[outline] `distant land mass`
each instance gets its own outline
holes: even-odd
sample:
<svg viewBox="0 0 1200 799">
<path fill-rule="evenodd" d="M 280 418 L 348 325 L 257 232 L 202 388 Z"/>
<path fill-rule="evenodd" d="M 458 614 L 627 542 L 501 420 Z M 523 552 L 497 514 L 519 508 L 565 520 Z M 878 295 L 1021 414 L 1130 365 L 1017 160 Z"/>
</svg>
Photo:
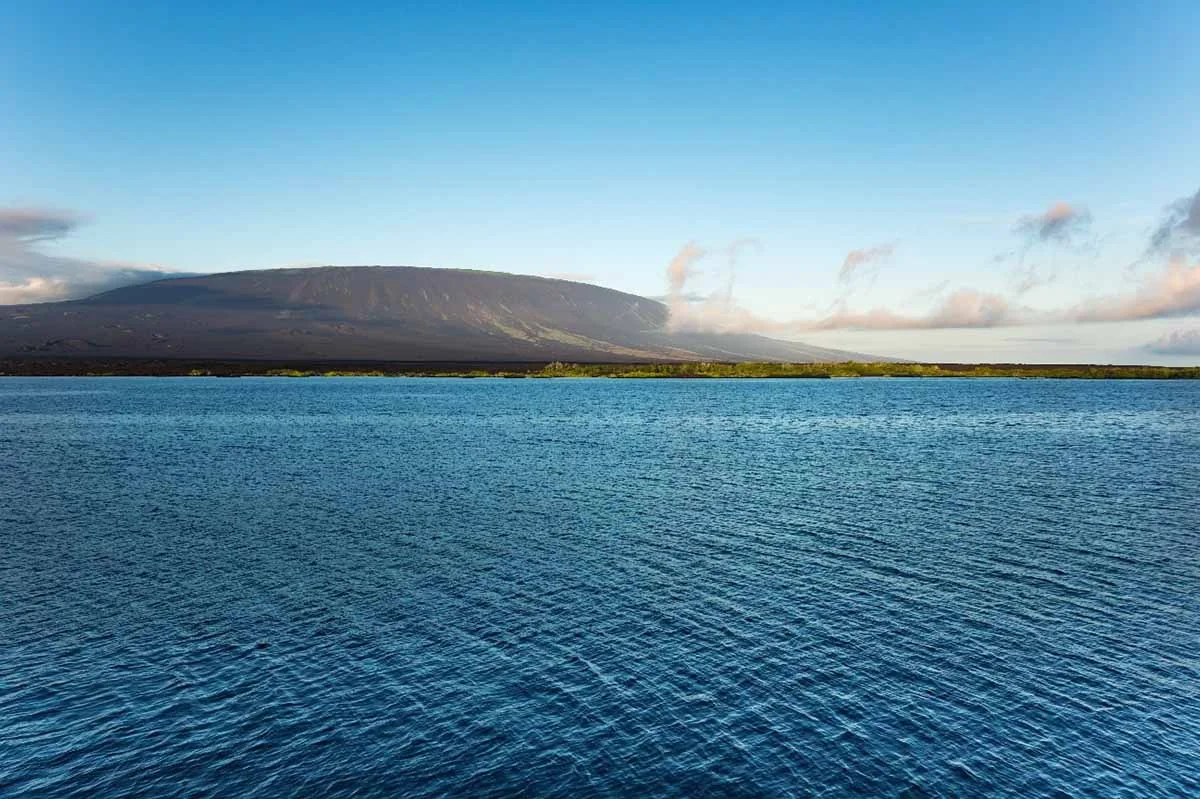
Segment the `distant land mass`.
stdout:
<svg viewBox="0 0 1200 799">
<path fill-rule="evenodd" d="M 172 278 L 115 289 L 81 300 L 0 307 L 0 356 L 269 360 L 280 361 L 525 362 L 569 361 L 586 363 L 668 361 L 776 362 L 809 363 L 889 359 L 748 334 L 669 331 L 667 307 L 661 302 L 589 284 L 565 280 L 484 271 L 396 266 L 356 266 L 261 270 Z"/>
</svg>

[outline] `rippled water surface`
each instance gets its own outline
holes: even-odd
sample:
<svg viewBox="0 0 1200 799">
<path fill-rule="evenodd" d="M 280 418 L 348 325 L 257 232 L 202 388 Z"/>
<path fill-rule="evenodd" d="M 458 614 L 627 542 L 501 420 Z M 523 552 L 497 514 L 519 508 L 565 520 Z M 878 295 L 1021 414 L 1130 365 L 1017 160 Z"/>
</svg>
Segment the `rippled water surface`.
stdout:
<svg viewBox="0 0 1200 799">
<path fill-rule="evenodd" d="M 976 796 L 1197 796 L 1200 788 L 1200 383 L 973 380 L 744 381 L 0 378 L 0 796 L 34 796 Z"/>
</svg>

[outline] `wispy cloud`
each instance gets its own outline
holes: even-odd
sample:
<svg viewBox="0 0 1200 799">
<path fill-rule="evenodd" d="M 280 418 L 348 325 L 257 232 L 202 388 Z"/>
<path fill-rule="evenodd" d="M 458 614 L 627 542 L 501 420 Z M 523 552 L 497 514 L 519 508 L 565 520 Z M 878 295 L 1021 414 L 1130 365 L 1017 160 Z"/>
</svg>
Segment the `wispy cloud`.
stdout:
<svg viewBox="0 0 1200 799">
<path fill-rule="evenodd" d="M 1191 198 L 1185 197 L 1170 204 L 1167 208 L 1164 217 L 1151 236 L 1147 250 L 1149 254 L 1178 251 L 1195 252 L 1200 251 L 1200 189 Z"/>
<path fill-rule="evenodd" d="M 840 312 L 812 324 L 809 329 L 904 329 L 981 328 L 1057 322 L 1113 322 L 1177 317 L 1200 313 L 1200 264 L 1188 266 L 1180 256 L 1171 259 L 1162 271 L 1147 276 L 1133 292 L 1094 299 L 1069 308 L 1041 311 L 1017 305 L 999 295 L 963 288 L 950 294 L 928 313 L 915 315 L 897 313 L 887 309 L 876 309 L 863 313 Z"/>
<path fill-rule="evenodd" d="M 740 238 L 726 246 L 713 249 L 702 247 L 694 242 L 686 243 L 669 263 L 666 270 L 668 293 L 663 299 L 670 309 L 669 325 L 672 330 L 711 331 L 745 330 L 751 325 L 765 323 L 737 305 L 733 293 L 741 256 L 749 249 L 761 249 L 761 243 L 756 238 Z M 688 281 L 702 273 L 698 266 L 700 261 L 711 256 L 725 256 L 724 282 L 716 289 L 707 293 L 689 289 Z"/>
<path fill-rule="evenodd" d="M 668 264 L 666 272 L 668 287 L 668 296 L 674 297 L 682 294 L 685 286 L 689 278 L 697 274 L 696 263 L 706 255 L 707 251 L 699 246 L 694 242 L 687 242 Z"/>
<path fill-rule="evenodd" d="M 672 329 L 711 332 L 745 332 L 769 334 L 801 334 L 806 332 L 840 330 L 923 330 L 965 328 L 989 328 L 1021 324 L 1037 320 L 1033 312 L 1011 306 L 1009 302 L 998 295 L 967 289 L 961 289 L 950 294 L 932 310 L 923 314 L 906 314 L 883 308 L 877 308 L 862 312 L 840 310 L 824 317 L 775 320 L 758 315 L 732 302 L 724 303 L 706 302 L 689 306 L 678 316 L 672 311 Z"/>
<path fill-rule="evenodd" d="M 1041 270 L 1034 266 L 1020 266 L 1013 272 L 1013 290 L 1019 296 L 1026 294 L 1035 289 L 1053 283 L 1057 278 L 1057 274 Z"/>
<path fill-rule="evenodd" d="M 1088 229 L 1092 219 L 1088 211 L 1065 202 L 1057 202 L 1043 212 L 1022 217 L 1017 224 L 1015 231 L 1035 241 L 1046 242 L 1071 243 L 1072 239 Z"/>
<path fill-rule="evenodd" d="M 942 296 L 929 311 L 913 313 L 882 307 L 861 311 L 848 310 L 842 303 L 824 317 L 783 320 L 768 319 L 739 306 L 731 293 L 715 293 L 698 301 L 684 290 L 688 275 L 694 273 L 694 264 L 705 252 L 692 243 L 685 246 L 668 267 L 668 279 L 682 274 L 682 282 L 671 283 L 672 293 L 668 295 L 672 328 L 716 332 L 743 332 L 795 334 L 811 331 L 850 330 L 924 330 L 1010 327 L 1042 323 L 1111 322 L 1177 317 L 1200 314 L 1200 264 L 1188 266 L 1181 257 L 1173 257 L 1160 272 L 1146 276 L 1133 291 L 1087 301 L 1077 305 L 1042 311 L 1020 304 L 1000 294 L 963 287 Z"/>
<path fill-rule="evenodd" d="M 46 209 L 31 209 L 9 208 L 0 210 L 0 237 L 17 240 L 29 243 L 60 238 L 66 235 L 81 223 L 82 219 L 72 212 Z"/>
<path fill-rule="evenodd" d="M 1172 355 L 1189 355 L 1200 356 L 1200 327 L 1186 330 L 1176 330 L 1146 345 L 1146 349 L 1157 354 Z"/>
<path fill-rule="evenodd" d="M 122 286 L 181 274 L 160 267 L 62 257 L 46 252 L 44 247 L 70 234 L 82 221 L 81 217 L 70 212 L 44 209 L 9 208 L 0 210 L 0 305 L 20 304 L 79 298 Z"/>
<path fill-rule="evenodd" d="M 926 287 L 913 291 L 908 298 L 910 302 L 920 302 L 936 298 L 943 294 L 951 285 L 951 281 L 947 279 Z"/>
<path fill-rule="evenodd" d="M 1080 339 L 1072 337 L 1030 336 L 1026 337 L 1018 336 L 1005 337 L 1004 341 L 1022 343 L 1037 343 L 1060 344 L 1077 344 L 1081 342 Z"/>
<path fill-rule="evenodd" d="M 871 248 L 851 250 L 846 256 L 837 275 L 838 283 L 848 284 L 867 273 L 872 277 L 877 271 L 879 261 L 891 256 L 895 249 L 893 244 L 882 244 Z"/>
<path fill-rule="evenodd" d="M 1023 239 L 1022 244 L 1017 248 L 995 256 L 995 262 L 1003 262 L 1016 257 L 1017 264 L 1012 273 L 1013 289 L 1016 296 L 1022 296 L 1037 288 L 1054 282 L 1059 275 L 1052 262 L 1050 267 L 1029 262 L 1029 255 L 1048 247 L 1052 248 L 1051 255 L 1057 250 L 1065 248 L 1075 250 L 1085 249 L 1092 240 L 1090 234 L 1092 219 L 1090 212 L 1083 208 L 1066 202 L 1056 202 L 1044 211 L 1019 217 L 1012 232 Z"/>
<path fill-rule="evenodd" d="M 668 293 L 665 299 L 670 310 L 670 329 L 712 332 L 745 332 L 787 334 L 838 329 L 921 329 L 991 327 L 1018 323 L 1024 316 L 998 295 L 962 288 L 942 298 L 933 310 L 925 314 L 909 315 L 878 307 L 862 313 L 846 310 L 846 293 L 837 301 L 836 310 L 824 317 L 775 320 L 758 315 L 738 304 L 732 292 L 732 276 L 739 251 L 750 243 L 758 247 L 756 240 L 741 240 L 717 252 L 726 252 L 730 262 L 730 279 L 724 290 L 700 296 L 686 290 L 689 279 L 700 273 L 697 263 L 712 252 L 692 242 L 685 244 L 669 263 L 666 270 Z M 848 253 L 837 274 L 837 283 L 847 286 L 871 271 L 878 262 L 894 253 L 894 244 L 882 244 L 869 248 L 853 250 Z M 946 288 L 944 284 L 937 287 L 935 294 Z"/>
</svg>

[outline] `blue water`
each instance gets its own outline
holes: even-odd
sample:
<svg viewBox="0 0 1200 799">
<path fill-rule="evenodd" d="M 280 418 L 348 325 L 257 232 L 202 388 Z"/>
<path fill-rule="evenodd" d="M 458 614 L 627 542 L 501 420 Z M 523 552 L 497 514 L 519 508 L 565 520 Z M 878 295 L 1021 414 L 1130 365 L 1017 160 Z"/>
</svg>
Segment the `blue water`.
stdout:
<svg viewBox="0 0 1200 799">
<path fill-rule="evenodd" d="M 226 796 L 1197 796 L 1200 781 L 1200 382 L 974 380 L 643 381 L 591 380 L 0 378 L 0 796 Z"/>
</svg>

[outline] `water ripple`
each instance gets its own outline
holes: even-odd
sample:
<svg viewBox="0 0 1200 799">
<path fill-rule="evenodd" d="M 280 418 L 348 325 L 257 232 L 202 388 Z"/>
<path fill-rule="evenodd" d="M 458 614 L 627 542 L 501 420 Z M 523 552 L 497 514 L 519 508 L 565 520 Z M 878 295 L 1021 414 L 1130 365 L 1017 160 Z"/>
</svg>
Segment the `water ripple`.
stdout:
<svg viewBox="0 0 1200 799">
<path fill-rule="evenodd" d="M 1200 796 L 1200 494 L 1200 385 L 1186 382 L 964 381 L 591 381 L 4 379 L 0 387 L 0 796 L 948 796 Z"/>
</svg>

